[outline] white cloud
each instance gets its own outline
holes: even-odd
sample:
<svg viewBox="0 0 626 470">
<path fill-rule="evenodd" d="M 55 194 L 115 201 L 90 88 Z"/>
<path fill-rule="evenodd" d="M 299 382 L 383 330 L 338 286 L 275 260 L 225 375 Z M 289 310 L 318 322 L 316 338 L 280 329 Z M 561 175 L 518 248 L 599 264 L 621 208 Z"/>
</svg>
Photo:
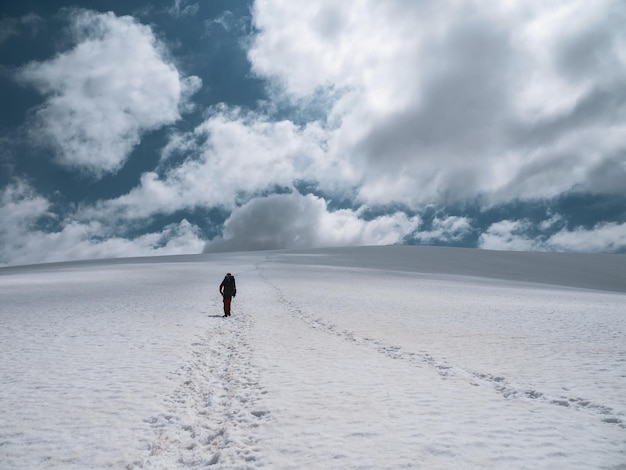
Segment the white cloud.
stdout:
<svg viewBox="0 0 626 470">
<path fill-rule="evenodd" d="M 573 230 L 568 230 L 564 229 L 553 235 L 546 241 L 545 245 L 556 251 L 573 251 L 596 252 L 626 252 L 626 223 L 600 223 L 592 229 L 586 229 L 580 228 Z"/>
<path fill-rule="evenodd" d="M 119 217 L 126 218 L 148 217 L 157 213 L 169 213 L 180 209 L 199 207 L 222 207 L 231 209 L 260 193 L 274 190 L 276 186 L 290 188 L 295 180 L 315 176 L 326 163 L 322 149 L 324 132 L 316 123 L 300 128 L 289 121 L 270 121 L 253 113 L 243 114 L 237 110 L 220 109 L 192 132 L 174 136 L 163 152 L 164 164 L 181 153 L 186 160 L 162 174 L 151 172 L 143 174 L 139 185 L 127 194 L 83 210 L 80 215 L 82 219 Z"/>
<path fill-rule="evenodd" d="M 564 228 L 557 232 L 550 235 L 533 233 L 533 229 L 550 230 L 560 219 L 557 215 L 535 226 L 527 219 L 514 221 L 506 220 L 491 225 L 480 237 L 478 245 L 484 249 L 520 251 L 562 251 L 585 252 L 626 252 L 626 223 L 600 223 L 591 229 L 579 228 L 572 230 Z"/>
<path fill-rule="evenodd" d="M 359 217 L 358 212 L 347 210 L 329 211 L 324 200 L 312 195 L 301 196 L 298 192 L 254 199 L 234 211 L 224 225 L 223 235 L 207 243 L 205 252 L 291 248 L 305 248 L 356 245 L 382 245 L 402 242 L 403 238 L 415 230 L 419 222 L 419 217 L 408 218 L 403 212 L 383 216 L 370 220 L 365 220 Z"/>
<path fill-rule="evenodd" d="M 16 246 L 20 246 L 23 242 L 23 237 L 39 218 L 49 215 L 50 203 L 47 199 L 38 194 L 26 181 L 17 179 L 3 188 L 0 194 L 0 263 L 9 258 Z"/>
<path fill-rule="evenodd" d="M 111 227 L 197 207 L 233 210 L 222 237 L 207 244 L 210 250 L 397 243 L 407 235 L 426 243 L 438 240 L 459 241 L 473 229 L 471 220 L 461 217 L 435 219 L 429 231 L 415 232 L 420 220 L 396 213 L 373 220 L 361 219 L 362 211 L 330 211 L 323 199 L 296 193 L 266 197 L 278 187 L 293 191 L 298 182 L 307 181 L 324 193 L 367 207 L 401 203 L 416 211 L 426 203 L 440 204 L 475 198 L 484 204 L 555 197 L 572 190 L 622 193 L 626 183 L 626 92 L 626 34 L 618 21 L 626 7 L 618 0 L 602 0 L 592 3 L 576 0 L 483 3 L 467 0 L 449 3 L 364 0 L 360 2 L 257 0 L 252 13 L 258 32 L 248 53 L 255 73 L 268 81 L 279 102 L 312 107 L 300 111 L 297 123 L 276 114 L 270 103 L 264 114 L 221 105 L 206 111 L 206 119 L 191 132 L 175 133 L 164 150 L 159 168 L 143 174 L 140 183 L 126 195 L 80 208 L 51 238 L 33 228 L 33 240 L 67 253 L 73 241 L 84 253 L 163 250 L 158 232 L 137 240 L 116 239 Z M 202 84 L 197 77 L 182 77 L 149 27 L 131 18 L 76 10 L 71 19 L 77 46 L 50 60 L 22 67 L 19 77 L 42 92 L 48 99 L 36 110 L 32 135 L 56 149 L 58 163 L 99 176 L 119 169 L 144 132 L 172 123 L 193 106 L 190 97 Z M 551 249 L 620 249 L 622 224 L 604 224 L 593 230 L 562 231 L 549 237 L 562 222 L 558 217 L 535 225 L 527 220 L 507 220 L 491 225 L 479 239 L 482 248 L 524 250 Z M 15 186 L 12 198 L 26 214 L 16 226 L 26 227 L 48 210 L 49 201 Z M 181 225 L 175 239 L 188 248 L 201 243 L 192 228 Z M 197 3 L 174 0 L 171 13 L 181 16 L 197 8 Z M 96 242 L 97 231 L 111 237 L 111 241 Z M 280 223 L 269 224 L 280 213 Z"/>
<path fill-rule="evenodd" d="M 222 30 L 229 31 L 236 26 L 236 21 L 231 11 L 227 10 L 222 13 L 222 14 L 215 18 L 206 21 L 205 24 L 209 32 L 213 31 L 217 27 Z"/>
<path fill-rule="evenodd" d="M 505 220 L 493 224 L 481 235 L 478 242 L 478 246 L 483 249 L 496 250 L 523 251 L 535 251 L 541 248 L 533 239 L 528 236 L 528 232 L 532 225 L 530 221 L 526 220 L 521 220 L 515 221 L 509 220 Z"/>
<path fill-rule="evenodd" d="M 325 119 L 302 124 L 223 105 L 210 109 L 206 120 L 190 132 L 173 135 L 163 154 L 161 168 L 143 175 L 140 184 L 126 195 L 80 210 L 77 220 L 129 220 L 198 207 L 220 207 L 230 211 L 277 188 L 293 188 L 297 181 L 309 181 L 323 192 L 342 198 L 356 197 L 355 205 L 372 206 L 401 203 L 418 210 L 426 201 L 440 204 L 476 198 L 486 205 L 528 198 L 555 197 L 572 189 L 620 192 L 626 183 L 625 145 L 622 137 L 626 131 L 626 110 L 614 104 L 620 76 L 626 78 L 623 66 L 624 35 L 607 13 L 618 5 L 610 0 L 597 2 L 584 16 L 582 2 L 507 2 L 487 7 L 472 1 L 460 1 L 441 9 L 436 2 L 366 1 L 351 4 L 326 0 L 306 3 L 275 0 L 258 0 L 253 9 L 254 20 L 259 31 L 248 54 L 255 72 L 273 83 L 278 97 L 300 104 L 307 103 L 327 111 Z M 514 249 L 535 249 L 536 243 L 525 238 L 524 227 L 505 223 L 492 226 L 480 239 L 483 246 Z M 459 240 L 472 228 L 469 219 L 438 219 L 431 230 L 413 235 L 426 243 L 437 239 Z M 596 38 L 588 47 L 581 39 Z"/>
<path fill-rule="evenodd" d="M 421 243 L 444 242 L 451 243 L 458 242 L 472 230 L 472 220 L 466 217 L 452 216 L 442 218 L 437 217 L 433 220 L 431 230 L 425 231 L 418 231 L 413 235 L 413 239 Z"/>
<path fill-rule="evenodd" d="M 561 215 L 557 214 L 539 223 L 539 228 L 543 231 L 547 231 L 551 229 L 558 224 L 562 224 L 564 222 L 564 218 Z"/>
<path fill-rule="evenodd" d="M 48 232 L 31 228 L 22 232 L 19 238 L 12 238 L 0 250 L 0 265 L 15 265 L 74 260 L 183 254 L 196 254 L 201 252 L 205 243 L 200 237 L 198 228 L 183 219 L 180 223 L 167 225 L 161 232 L 146 233 L 134 238 L 125 238 L 117 236 L 106 236 L 106 228 L 98 222 L 81 223 L 74 221 L 67 222 L 60 231 Z"/>
<path fill-rule="evenodd" d="M 70 19 L 76 43 L 74 48 L 44 62 L 33 62 L 20 69 L 16 76 L 20 81 L 31 85 L 46 96 L 46 101 L 36 110 L 30 131 L 31 138 L 54 149 L 59 164 L 86 172 L 98 177 L 119 169 L 144 132 L 176 122 L 190 95 L 199 88 L 201 81 L 196 77 L 183 78 L 172 64 L 168 62 L 164 46 L 156 39 L 149 26 L 139 24 L 131 17 L 118 17 L 111 13 L 102 14 L 85 10 L 71 10 Z"/>
<path fill-rule="evenodd" d="M 563 0 L 485 4 L 469 0 L 450 3 L 365 0 L 361 2 L 257 0 L 254 9 L 254 21 L 259 30 L 249 54 L 255 73 L 268 79 L 290 99 L 298 101 L 326 88 L 341 92 L 338 98 L 328 103 L 330 129 L 324 158 L 342 164 L 349 188 L 358 180 L 360 201 L 369 204 L 400 202 L 414 207 L 429 201 L 441 203 L 480 196 L 486 202 L 504 202 L 519 198 L 552 197 L 578 186 L 593 191 L 617 190 L 626 183 L 623 135 L 626 131 L 623 83 L 626 79 L 626 33 L 619 20 L 626 11 L 623 1 L 605 0 L 594 2 Z"/>
<path fill-rule="evenodd" d="M 174 0 L 173 4 L 167 10 L 168 14 L 174 17 L 179 18 L 186 16 L 193 16 L 198 12 L 199 8 L 199 4 L 190 2 L 186 0 Z"/>
<path fill-rule="evenodd" d="M 0 265 L 12 265 L 83 259 L 201 253 L 205 243 L 198 228 L 183 219 L 180 223 L 167 225 L 159 232 L 148 233 L 131 239 L 119 237 L 110 232 L 110 228 L 98 221 L 88 221 L 82 222 L 72 219 L 58 221 L 61 227 L 56 231 L 50 231 L 39 226 L 38 222 L 43 218 L 53 218 L 50 201 L 38 193 L 24 180 L 15 180 L 0 191 Z"/>
</svg>

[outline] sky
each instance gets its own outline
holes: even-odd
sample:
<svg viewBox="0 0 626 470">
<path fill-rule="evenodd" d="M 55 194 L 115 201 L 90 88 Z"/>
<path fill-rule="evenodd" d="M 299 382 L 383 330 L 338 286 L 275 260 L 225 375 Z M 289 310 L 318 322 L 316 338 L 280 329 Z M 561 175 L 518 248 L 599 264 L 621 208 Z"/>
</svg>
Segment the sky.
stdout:
<svg viewBox="0 0 626 470">
<path fill-rule="evenodd" d="M 356 0 L 352 2 L 288 0 L 194 0 L 0 1 L 0 266 L 80 259 L 268 249 L 364 245 L 421 244 L 504 250 L 626 253 L 626 29 L 626 4 L 620 0 L 537 0 L 489 2 L 470 0 Z"/>
</svg>

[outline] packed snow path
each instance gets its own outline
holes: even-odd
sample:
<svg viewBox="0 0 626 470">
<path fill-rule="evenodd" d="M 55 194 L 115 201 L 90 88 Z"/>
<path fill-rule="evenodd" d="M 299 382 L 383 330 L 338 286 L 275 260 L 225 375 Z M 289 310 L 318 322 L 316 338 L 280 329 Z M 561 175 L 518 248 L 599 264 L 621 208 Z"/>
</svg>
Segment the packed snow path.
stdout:
<svg viewBox="0 0 626 470">
<path fill-rule="evenodd" d="M 392 247 L 382 248 L 211 255 L 33 266 L 0 269 L 1 314 L 0 322 L 0 468 L 278 468 L 626 468 L 626 276 L 619 257 L 522 254 Z M 217 286 L 228 270 L 236 276 L 239 290 L 231 318 L 223 319 Z M 573 269 L 583 264 L 591 275 Z M 481 256 L 476 264 L 466 256 Z"/>
</svg>

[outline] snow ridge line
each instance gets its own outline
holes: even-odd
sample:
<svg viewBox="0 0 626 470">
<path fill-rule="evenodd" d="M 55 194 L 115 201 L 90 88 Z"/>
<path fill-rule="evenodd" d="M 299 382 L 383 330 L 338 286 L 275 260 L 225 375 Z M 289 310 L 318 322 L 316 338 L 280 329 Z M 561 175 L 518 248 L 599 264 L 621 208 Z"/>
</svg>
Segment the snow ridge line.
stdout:
<svg viewBox="0 0 626 470">
<path fill-rule="evenodd" d="M 151 468 L 233 468 L 247 469 L 260 465 L 258 440 L 254 432 L 260 421 L 269 419 L 268 411 L 255 409 L 255 404 L 263 392 L 259 385 L 258 374 L 251 364 L 252 350 L 246 337 L 252 320 L 239 308 L 237 314 L 227 319 L 215 318 L 217 324 L 215 328 L 198 336 L 198 340 L 191 345 L 193 358 L 190 363 L 173 374 L 182 383 L 165 399 L 167 411 L 145 420 L 155 430 L 156 438 L 147 445 L 149 456 L 126 465 L 128 470 Z"/>
<path fill-rule="evenodd" d="M 550 396 L 538 391 L 521 387 L 514 385 L 504 377 L 470 370 L 441 363 L 425 351 L 419 353 L 407 351 L 400 347 L 386 343 L 375 338 L 362 337 L 349 330 L 339 328 L 333 324 L 307 314 L 293 302 L 287 299 L 279 287 L 274 284 L 259 271 L 260 277 L 277 293 L 278 301 L 286 306 L 289 311 L 313 329 L 330 334 L 356 345 L 368 347 L 393 359 L 398 359 L 416 365 L 426 365 L 435 369 L 441 377 L 454 376 L 464 376 L 468 378 L 472 386 L 479 386 L 478 381 L 492 386 L 499 394 L 508 399 L 532 399 L 553 406 L 560 406 L 591 414 L 600 417 L 601 421 L 608 424 L 614 424 L 626 430 L 626 416 L 622 413 L 617 412 L 612 408 L 580 397 Z"/>
</svg>

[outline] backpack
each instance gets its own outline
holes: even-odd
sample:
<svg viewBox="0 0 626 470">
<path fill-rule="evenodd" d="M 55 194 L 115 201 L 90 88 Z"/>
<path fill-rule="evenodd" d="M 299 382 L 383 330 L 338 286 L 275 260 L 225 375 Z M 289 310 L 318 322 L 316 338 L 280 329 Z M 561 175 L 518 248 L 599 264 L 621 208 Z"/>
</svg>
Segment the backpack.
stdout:
<svg viewBox="0 0 626 470">
<path fill-rule="evenodd" d="M 232 276 L 226 276 L 223 281 L 222 283 L 223 287 L 223 292 L 225 296 L 234 296 L 236 293 L 236 287 L 235 280 L 234 276 L 230 275 Z"/>
</svg>

